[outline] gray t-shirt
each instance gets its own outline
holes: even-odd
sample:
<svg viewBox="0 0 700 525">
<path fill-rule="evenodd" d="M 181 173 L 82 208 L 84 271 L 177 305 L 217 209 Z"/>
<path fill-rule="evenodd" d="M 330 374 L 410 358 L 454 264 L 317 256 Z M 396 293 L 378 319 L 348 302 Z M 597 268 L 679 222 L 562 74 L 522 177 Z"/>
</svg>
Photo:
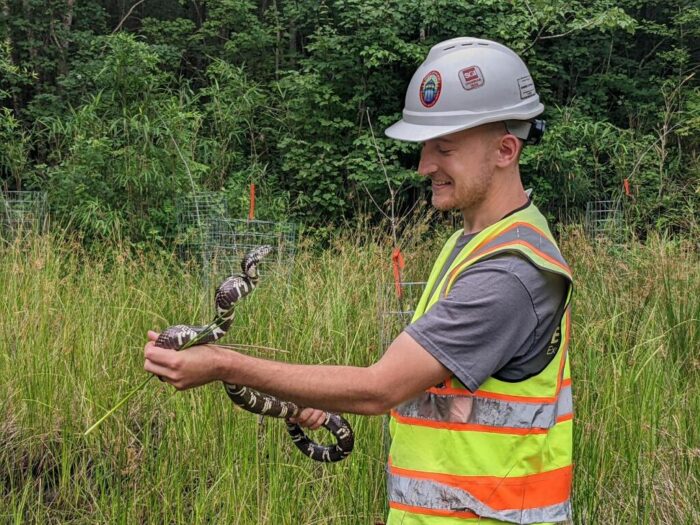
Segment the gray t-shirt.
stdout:
<svg viewBox="0 0 700 525">
<path fill-rule="evenodd" d="M 513 253 L 505 253 L 480 262 L 462 272 L 455 281 L 447 297 L 441 297 L 429 311 L 406 328 L 406 332 L 456 376 L 473 393 L 489 377 L 497 373 L 500 379 L 517 382 L 534 374 L 532 364 L 539 353 L 546 347 L 561 319 L 567 284 L 564 278 L 553 273 L 540 270 L 525 258 Z M 476 234 L 471 234 L 460 237 L 446 267 Z"/>
</svg>

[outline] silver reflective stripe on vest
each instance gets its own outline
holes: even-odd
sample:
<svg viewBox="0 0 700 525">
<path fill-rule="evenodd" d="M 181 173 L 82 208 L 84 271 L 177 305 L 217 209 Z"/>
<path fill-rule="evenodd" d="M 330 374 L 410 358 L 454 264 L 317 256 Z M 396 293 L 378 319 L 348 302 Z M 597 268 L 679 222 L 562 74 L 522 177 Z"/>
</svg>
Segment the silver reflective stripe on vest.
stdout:
<svg viewBox="0 0 700 525">
<path fill-rule="evenodd" d="M 511 523 L 524 524 L 565 521 L 571 519 L 571 506 L 569 501 L 550 506 L 531 509 L 516 509 L 496 510 L 470 495 L 467 491 L 430 480 L 417 479 L 400 476 L 387 472 L 389 501 L 427 509 L 466 512 L 472 512 L 484 518 L 491 518 Z"/>
<path fill-rule="evenodd" d="M 557 403 L 557 411 L 556 416 L 561 417 L 567 415 L 572 414 L 573 410 L 573 403 L 571 385 L 568 385 L 561 388 Z"/>
<path fill-rule="evenodd" d="M 499 234 L 497 237 L 478 249 L 474 254 L 478 256 L 479 253 L 486 251 L 499 245 L 517 240 L 521 240 L 526 242 L 564 266 L 568 267 L 559 250 L 550 240 L 544 237 L 532 229 L 525 226 L 517 226 L 506 232 Z"/>
<path fill-rule="evenodd" d="M 522 428 L 538 428 L 547 429 L 554 426 L 558 417 L 572 412 L 571 385 L 562 388 L 557 402 L 547 403 L 518 402 L 464 395 L 443 395 L 427 392 L 398 406 L 396 410 L 400 416 L 443 422 L 475 424 L 497 427 Z"/>
</svg>

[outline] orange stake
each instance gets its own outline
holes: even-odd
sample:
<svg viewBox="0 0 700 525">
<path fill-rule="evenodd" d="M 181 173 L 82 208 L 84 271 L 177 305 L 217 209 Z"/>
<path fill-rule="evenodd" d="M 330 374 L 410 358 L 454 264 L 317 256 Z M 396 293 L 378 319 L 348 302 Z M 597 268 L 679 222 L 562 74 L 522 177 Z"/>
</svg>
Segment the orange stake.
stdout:
<svg viewBox="0 0 700 525">
<path fill-rule="evenodd" d="M 250 187 L 250 202 L 248 220 L 253 220 L 254 218 L 255 204 L 255 184 L 251 182 Z"/>
<path fill-rule="evenodd" d="M 632 194 L 630 190 L 630 186 L 629 179 L 625 178 L 623 182 L 625 193 L 628 196 L 632 196 Z"/>
<path fill-rule="evenodd" d="M 401 271 L 404 267 L 404 260 L 400 248 L 396 247 L 392 254 L 392 260 L 394 279 L 395 288 L 396 294 L 399 299 L 402 298 L 401 277 Z"/>
</svg>

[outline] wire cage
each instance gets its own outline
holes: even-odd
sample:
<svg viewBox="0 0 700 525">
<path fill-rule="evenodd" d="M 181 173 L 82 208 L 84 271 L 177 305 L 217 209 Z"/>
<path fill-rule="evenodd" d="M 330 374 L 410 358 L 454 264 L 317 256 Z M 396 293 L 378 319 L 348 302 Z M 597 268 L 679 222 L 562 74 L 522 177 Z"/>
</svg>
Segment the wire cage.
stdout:
<svg viewBox="0 0 700 525">
<path fill-rule="evenodd" d="M 180 248 L 180 254 L 183 258 L 196 259 L 200 263 L 204 262 L 203 252 L 208 244 L 208 236 L 212 221 L 224 219 L 229 216 L 229 207 L 223 192 L 198 192 L 181 197 L 176 203 L 177 217 L 177 243 Z"/>
<path fill-rule="evenodd" d="M 271 245 L 275 251 L 260 262 L 259 269 L 260 275 L 275 274 L 288 282 L 293 269 L 297 246 L 297 228 L 295 224 L 283 222 L 237 219 L 218 218 L 210 221 L 205 245 L 202 251 L 204 268 L 208 278 L 218 281 L 239 270 L 243 256 L 254 248 L 264 245 Z"/>
<path fill-rule="evenodd" d="M 584 221 L 585 230 L 590 237 L 595 238 L 610 238 L 614 239 L 620 236 L 623 231 L 623 221 L 620 203 L 618 200 L 602 200 L 600 201 L 591 201 L 586 204 L 586 209 Z"/>
<path fill-rule="evenodd" d="M 202 271 L 202 279 L 205 289 L 216 286 L 228 276 L 241 271 L 241 262 L 244 255 L 254 248 L 263 245 L 271 245 L 274 249 L 273 253 L 264 258 L 258 267 L 260 274 L 281 276 L 282 280 L 288 283 L 293 269 L 297 243 L 297 226 L 292 223 L 231 218 L 232 212 L 224 192 L 215 192 L 205 191 L 193 193 L 183 197 L 176 202 L 177 210 L 177 243 L 181 257 L 195 262 Z"/>
<path fill-rule="evenodd" d="M 401 282 L 401 298 L 397 297 L 395 284 L 379 284 L 378 317 L 380 349 L 382 353 L 410 322 L 425 286 L 426 282 Z"/>
<path fill-rule="evenodd" d="M 0 234 L 15 237 L 32 233 L 44 233 L 47 220 L 47 192 L 31 191 L 8 191 L 0 193 Z"/>
</svg>

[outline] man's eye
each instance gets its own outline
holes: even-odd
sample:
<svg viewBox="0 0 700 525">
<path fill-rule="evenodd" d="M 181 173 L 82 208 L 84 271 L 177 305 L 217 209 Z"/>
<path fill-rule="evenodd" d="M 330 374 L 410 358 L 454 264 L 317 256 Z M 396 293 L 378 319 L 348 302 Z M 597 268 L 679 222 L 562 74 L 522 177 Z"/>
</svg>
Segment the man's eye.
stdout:
<svg viewBox="0 0 700 525">
<path fill-rule="evenodd" d="M 450 153 L 453 151 L 449 149 L 446 149 L 438 148 L 438 152 L 441 154 L 445 155 Z"/>
</svg>

